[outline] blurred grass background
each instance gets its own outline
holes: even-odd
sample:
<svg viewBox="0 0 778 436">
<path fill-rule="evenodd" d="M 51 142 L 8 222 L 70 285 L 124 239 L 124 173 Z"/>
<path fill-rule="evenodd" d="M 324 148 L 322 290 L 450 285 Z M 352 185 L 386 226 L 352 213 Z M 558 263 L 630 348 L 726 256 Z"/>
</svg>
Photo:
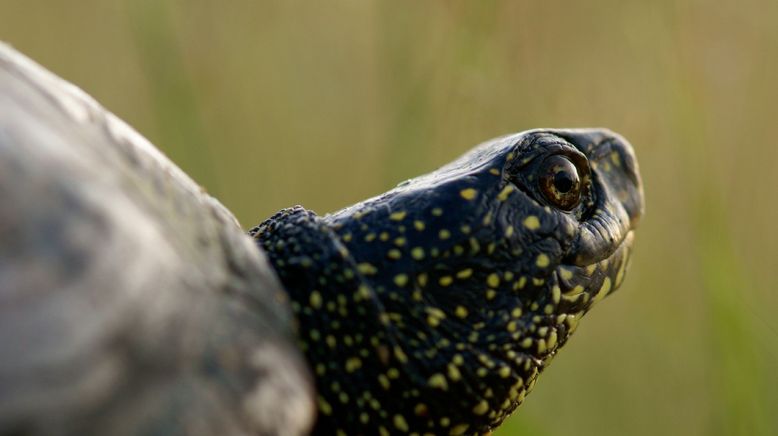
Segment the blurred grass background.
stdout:
<svg viewBox="0 0 778 436">
<path fill-rule="evenodd" d="M 778 3 L 767 0 L 733 2 L 604 0 L 594 2 L 450 1 L 221 2 L 169 0 L 0 0 L 0 36 L 61 76 L 77 84 L 149 138 L 236 214 L 246 228 L 280 208 L 300 203 L 322 214 L 378 193 L 409 177 L 434 169 L 484 139 L 534 127 L 607 126 L 629 137 L 637 151 L 646 188 L 648 212 L 641 225 L 629 279 L 618 293 L 596 308 L 540 381 L 536 390 L 498 435 L 778 435 L 778 222 L 778 141 Z"/>
</svg>

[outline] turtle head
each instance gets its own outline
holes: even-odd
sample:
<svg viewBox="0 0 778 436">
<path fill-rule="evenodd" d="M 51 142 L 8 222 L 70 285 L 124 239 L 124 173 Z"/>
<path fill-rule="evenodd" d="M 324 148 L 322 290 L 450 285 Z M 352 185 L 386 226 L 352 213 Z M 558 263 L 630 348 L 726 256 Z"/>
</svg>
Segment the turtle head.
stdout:
<svg viewBox="0 0 778 436">
<path fill-rule="evenodd" d="M 627 141 L 606 129 L 536 130 L 499 138 L 481 145 L 441 169 L 403 183 L 391 191 L 321 218 L 300 208 L 281 212 L 254 231 L 286 285 L 302 328 L 303 347 L 316 372 L 322 418 L 316 426 L 324 431 L 346 430 L 372 434 L 376 429 L 458 434 L 483 432 L 498 426 L 523 400 L 539 375 L 593 305 L 621 285 L 633 242 L 633 230 L 643 211 L 643 195 L 635 157 Z"/>
<path fill-rule="evenodd" d="M 393 333 L 425 383 L 423 389 L 457 394 L 452 398 L 463 399 L 460 411 L 452 412 L 451 398 L 443 403 L 450 414 L 471 417 L 469 430 L 496 425 L 521 402 L 539 373 L 576 328 L 583 314 L 622 283 L 633 240 L 633 229 L 643 210 L 642 188 L 634 153 L 626 140 L 610 131 L 599 129 L 574 130 L 536 130 L 500 138 L 481 145 L 438 171 L 404 182 L 392 191 L 324 218 L 336 228 L 362 274 L 385 308 Z"/>
</svg>

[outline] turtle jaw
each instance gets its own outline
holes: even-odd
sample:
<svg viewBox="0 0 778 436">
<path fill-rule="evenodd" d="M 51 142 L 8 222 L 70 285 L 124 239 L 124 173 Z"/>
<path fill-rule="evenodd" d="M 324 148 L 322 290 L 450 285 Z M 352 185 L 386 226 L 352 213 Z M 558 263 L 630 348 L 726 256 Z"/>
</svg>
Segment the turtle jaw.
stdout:
<svg viewBox="0 0 778 436">
<path fill-rule="evenodd" d="M 629 230 L 623 239 L 611 256 L 585 266 L 569 265 L 561 265 L 556 271 L 561 292 L 560 302 L 557 312 L 559 314 L 582 314 L 590 310 L 593 305 L 617 290 L 623 282 L 631 255 L 634 238 L 634 231 Z"/>
</svg>

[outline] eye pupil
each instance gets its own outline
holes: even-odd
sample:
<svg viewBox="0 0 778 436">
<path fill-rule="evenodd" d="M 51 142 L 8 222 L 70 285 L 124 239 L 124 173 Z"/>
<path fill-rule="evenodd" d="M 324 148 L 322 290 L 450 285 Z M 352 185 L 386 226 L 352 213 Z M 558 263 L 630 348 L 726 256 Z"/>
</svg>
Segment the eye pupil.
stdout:
<svg viewBox="0 0 778 436">
<path fill-rule="evenodd" d="M 564 193 L 568 193 L 572 189 L 574 185 L 577 181 L 572 174 L 566 171 L 558 171 L 554 176 L 554 185 L 559 192 Z"/>
</svg>

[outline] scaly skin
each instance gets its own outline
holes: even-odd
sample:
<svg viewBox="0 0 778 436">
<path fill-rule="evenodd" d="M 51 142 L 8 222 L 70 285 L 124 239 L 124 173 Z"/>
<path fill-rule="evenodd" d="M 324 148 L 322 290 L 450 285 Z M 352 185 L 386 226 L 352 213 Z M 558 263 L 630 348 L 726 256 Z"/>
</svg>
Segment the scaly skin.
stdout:
<svg viewBox="0 0 778 436">
<path fill-rule="evenodd" d="M 299 341 L 316 376 L 319 414 L 315 434 L 472 434 L 492 431 L 525 399 L 541 373 L 576 328 L 580 319 L 594 304 L 621 285 L 632 245 L 633 229 L 643 210 L 643 195 L 636 161 L 628 142 L 608 130 L 537 130 L 500 138 L 484 144 L 439 170 L 404 183 L 380 196 L 323 217 L 299 207 L 281 211 L 250 232 L 267 253 L 292 300 L 299 330 Z M 570 207 L 556 186 L 567 188 L 564 180 L 548 179 L 550 156 L 563 156 L 577 171 L 582 188 Z M 561 183 L 543 191 L 543 180 Z"/>
</svg>

